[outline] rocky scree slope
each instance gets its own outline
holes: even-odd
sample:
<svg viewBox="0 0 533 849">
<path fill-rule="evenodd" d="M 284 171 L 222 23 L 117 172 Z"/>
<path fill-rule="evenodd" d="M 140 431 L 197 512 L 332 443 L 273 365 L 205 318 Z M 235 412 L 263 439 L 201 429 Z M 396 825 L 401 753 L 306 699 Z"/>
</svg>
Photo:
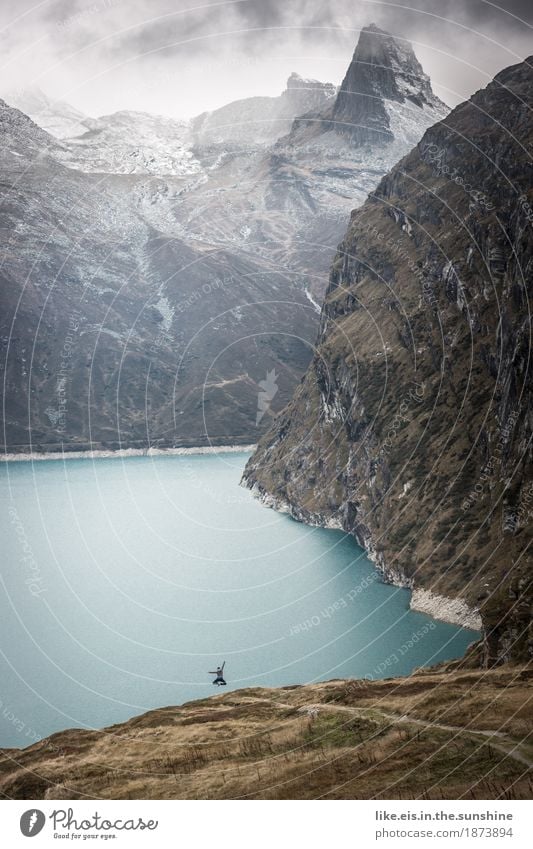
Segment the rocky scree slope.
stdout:
<svg viewBox="0 0 533 849">
<path fill-rule="evenodd" d="M 87 129 L 81 134 L 64 141 L 65 151 L 61 158 L 64 164 L 77 170 L 107 174 L 140 174 L 182 177 L 201 173 L 201 167 L 191 151 L 190 130 L 188 122 L 142 112 L 124 110 L 94 119 L 86 119 Z"/>
<path fill-rule="evenodd" d="M 501 72 L 491 84 L 426 132 L 420 144 L 385 177 L 352 220 L 332 267 L 315 355 L 302 383 L 245 468 L 244 483 L 266 502 L 308 523 L 343 528 L 370 552 L 387 580 L 413 588 L 412 606 L 455 623 L 484 626 L 484 663 L 531 656 L 533 467 L 531 450 L 532 418 L 531 300 L 533 279 L 533 202 L 531 148 L 533 141 L 533 72 L 532 59 Z"/>
</svg>

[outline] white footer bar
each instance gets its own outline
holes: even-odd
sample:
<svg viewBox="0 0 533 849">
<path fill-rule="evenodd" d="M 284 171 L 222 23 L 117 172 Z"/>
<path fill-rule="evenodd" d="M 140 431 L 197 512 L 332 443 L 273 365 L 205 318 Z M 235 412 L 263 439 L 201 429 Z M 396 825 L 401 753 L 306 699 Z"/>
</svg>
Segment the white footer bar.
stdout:
<svg viewBox="0 0 533 849">
<path fill-rule="evenodd" d="M 427 801 L 177 801 L 36 801 L 0 801 L 0 824 L 1 844 L 7 848 L 23 846 L 45 847 L 69 844 L 126 847 L 182 847 L 229 849 L 282 849 L 286 847 L 323 847 L 327 849 L 365 849 L 369 847 L 407 847 L 411 849 L 442 846 L 457 847 L 505 847 L 519 849 L 532 846 L 533 820 L 533 803 L 528 801 L 459 801 L 455 802 Z"/>
</svg>

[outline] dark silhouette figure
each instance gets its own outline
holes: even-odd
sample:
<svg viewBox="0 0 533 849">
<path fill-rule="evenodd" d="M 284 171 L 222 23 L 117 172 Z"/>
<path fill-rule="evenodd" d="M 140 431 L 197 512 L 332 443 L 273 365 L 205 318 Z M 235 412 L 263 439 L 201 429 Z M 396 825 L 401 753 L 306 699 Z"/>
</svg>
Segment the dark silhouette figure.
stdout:
<svg viewBox="0 0 533 849">
<path fill-rule="evenodd" d="M 223 672 L 225 664 L 225 660 L 222 665 L 217 667 L 216 671 L 209 672 L 209 674 L 213 674 L 217 676 L 216 677 L 212 684 L 219 686 L 227 684 L 223 677 Z"/>
</svg>

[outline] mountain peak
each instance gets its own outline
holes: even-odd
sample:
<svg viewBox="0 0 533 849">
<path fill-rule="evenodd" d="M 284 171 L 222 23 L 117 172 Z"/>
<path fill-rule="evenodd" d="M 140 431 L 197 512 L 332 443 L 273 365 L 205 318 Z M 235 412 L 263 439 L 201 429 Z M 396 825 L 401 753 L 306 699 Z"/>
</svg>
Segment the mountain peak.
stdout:
<svg viewBox="0 0 533 849">
<path fill-rule="evenodd" d="M 390 33 L 378 27 L 375 23 L 371 23 L 361 29 L 361 33 L 367 32 L 371 32 L 383 34 L 383 35 L 390 36 Z"/>
<path fill-rule="evenodd" d="M 287 89 L 295 87 L 299 87 L 304 81 L 301 75 L 296 72 L 292 72 L 288 78 L 286 85 Z"/>
<path fill-rule="evenodd" d="M 336 93 L 336 89 L 334 85 L 330 83 L 324 83 L 318 80 L 311 78 L 305 78 L 296 72 L 292 72 L 288 78 L 285 92 L 290 93 L 300 91 L 318 91 L 326 97 L 333 97 Z"/>
<path fill-rule="evenodd" d="M 372 143 L 393 140 L 385 101 L 394 101 L 400 103 L 410 102 L 419 107 L 445 107 L 433 93 L 429 77 L 424 72 L 410 43 L 404 39 L 395 37 L 373 24 L 362 29 L 353 57 L 337 97 L 332 116 L 338 131 L 350 136 L 358 143 Z"/>
</svg>

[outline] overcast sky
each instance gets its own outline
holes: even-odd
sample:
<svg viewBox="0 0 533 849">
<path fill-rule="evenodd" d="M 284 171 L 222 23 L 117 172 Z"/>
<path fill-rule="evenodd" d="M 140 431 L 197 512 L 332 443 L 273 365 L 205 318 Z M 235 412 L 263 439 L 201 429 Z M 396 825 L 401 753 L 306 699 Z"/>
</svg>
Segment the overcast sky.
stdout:
<svg viewBox="0 0 533 849">
<path fill-rule="evenodd" d="M 94 116 L 128 108 L 186 118 L 244 96 L 279 94 L 291 72 L 340 84 L 362 27 L 372 22 L 412 43 L 439 96 L 452 105 L 470 96 L 472 92 L 486 84 L 498 71 L 533 54 L 533 0 L 502 0 L 500 4 L 478 0 L 330 0 L 218 0 L 212 3 L 191 0 L 0 0 L 1 92 L 25 88 L 32 84 Z"/>
</svg>

